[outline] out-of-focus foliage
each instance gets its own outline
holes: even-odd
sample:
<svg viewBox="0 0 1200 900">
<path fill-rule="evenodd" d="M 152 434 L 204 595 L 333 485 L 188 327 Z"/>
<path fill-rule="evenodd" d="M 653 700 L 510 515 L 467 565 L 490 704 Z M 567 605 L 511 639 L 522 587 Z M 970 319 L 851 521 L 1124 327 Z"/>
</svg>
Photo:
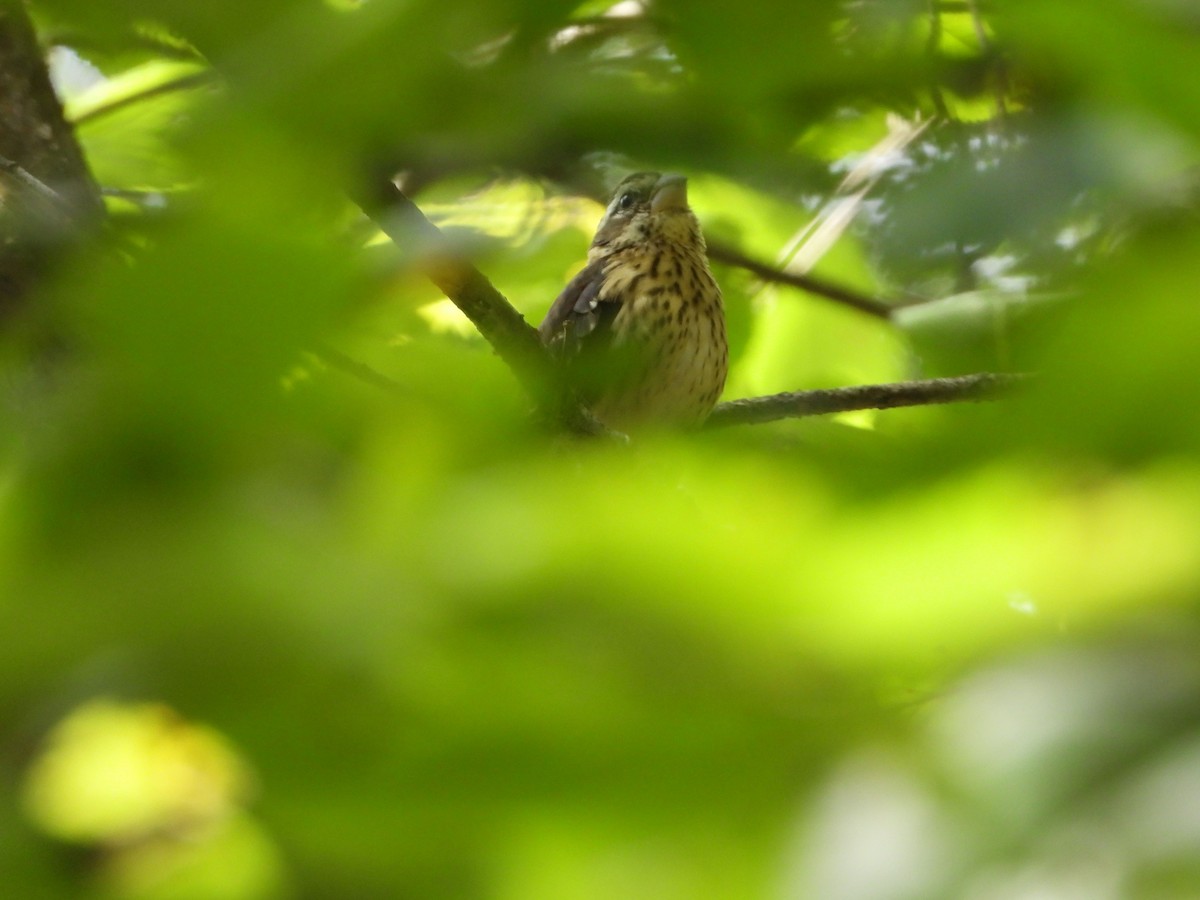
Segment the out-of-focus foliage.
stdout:
<svg viewBox="0 0 1200 900">
<path fill-rule="evenodd" d="M 4 420 L 0 435 L 0 854 L 7 896 L 136 898 L 323 897 L 588 898 L 1172 898 L 1200 896 L 1200 327 L 1196 154 L 1200 133 L 1200 22 L 1189 4 L 1144 0 L 1004 2 L 595 2 L 35 0 L 41 33 L 56 43 L 55 74 L 112 214 L 104 239 L 67 261 L 0 343 Z M 999 368 L 1035 373 L 1023 392 L 998 404 L 903 410 L 607 445 L 548 438 L 506 368 L 421 275 L 417 252 L 384 242 L 345 199 L 345 187 L 382 163 L 527 317 L 536 321 L 583 259 L 606 178 L 627 165 L 683 170 L 710 240 L 904 307 L 887 321 L 720 266 L 735 360 L 726 397 Z"/>
</svg>

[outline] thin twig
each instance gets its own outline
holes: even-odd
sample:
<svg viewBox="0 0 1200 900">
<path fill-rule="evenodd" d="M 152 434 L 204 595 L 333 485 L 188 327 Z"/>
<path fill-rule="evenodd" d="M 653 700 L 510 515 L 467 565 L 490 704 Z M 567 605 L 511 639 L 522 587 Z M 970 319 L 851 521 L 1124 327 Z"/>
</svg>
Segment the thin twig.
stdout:
<svg viewBox="0 0 1200 900">
<path fill-rule="evenodd" d="M 1024 381 L 1028 376 L 1011 374 L 980 373 L 964 376 L 885 384 L 866 385 L 833 389 L 792 392 L 720 403 L 708 419 L 706 427 L 717 428 L 735 425 L 758 424 L 777 420 L 851 411 L 997 399 Z"/>
<path fill-rule="evenodd" d="M 397 381 L 325 344 L 320 344 L 310 348 L 309 352 L 327 366 L 375 387 L 397 398 L 409 397 L 409 392 Z"/>
<path fill-rule="evenodd" d="M 891 303 L 856 292 L 811 276 L 784 271 L 756 260 L 726 245 L 719 243 L 709 243 L 708 254 L 712 260 L 746 270 L 765 281 L 792 286 L 848 306 L 878 318 L 889 319 L 894 308 L 905 304 Z"/>
<path fill-rule="evenodd" d="M 70 221 L 72 214 L 71 207 L 65 198 L 16 162 L 0 155 L 0 181 L 9 181 L 28 196 L 36 196 L 43 208 L 52 208 L 66 221 Z M 3 192 L 0 192 L 0 199 L 3 199 Z"/>
</svg>

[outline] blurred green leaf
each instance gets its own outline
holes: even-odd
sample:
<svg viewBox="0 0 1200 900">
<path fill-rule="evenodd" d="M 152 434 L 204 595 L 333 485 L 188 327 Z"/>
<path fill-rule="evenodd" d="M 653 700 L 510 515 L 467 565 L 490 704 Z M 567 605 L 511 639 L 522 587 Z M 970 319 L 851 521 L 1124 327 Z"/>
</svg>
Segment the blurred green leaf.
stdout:
<svg viewBox="0 0 1200 900">
<path fill-rule="evenodd" d="M 77 127 L 77 132 L 86 149 L 95 175 L 105 187 L 143 190 L 176 188 L 188 178 L 167 138 L 190 107 L 188 92 L 212 81 L 206 69 L 195 63 L 172 61 L 153 61 L 102 82 L 67 104 L 65 114 Z"/>
<path fill-rule="evenodd" d="M 92 170 L 119 210 L 102 235 L 58 261 L 0 345 L 0 778 L 0 858 L 13 896 L 194 897 L 736 898 L 1177 897 L 1196 893 L 1196 618 L 1200 581 L 1197 324 L 1195 16 L 1177 3 L 1126 0 L 933 10 L 913 0 L 826 4 L 412 2 L 110 3 L 38 0 L 39 22 L 108 79 L 67 102 Z M 897 306 L 884 318 L 717 265 L 728 311 L 732 364 L 726 398 L 995 368 L 1030 373 L 1001 400 L 604 443 L 547 435 L 506 366 L 422 274 L 420 247 L 384 241 L 343 192 L 379 166 L 390 166 L 423 210 L 533 324 L 583 263 L 601 208 L 579 191 L 629 167 L 683 171 L 709 241 Z M 172 738 L 199 732 L 255 774 L 256 790 L 223 794 Z M 111 840 L 94 825 L 216 803 L 220 821 Z M 62 724 L 99 707 L 149 721 L 76 746 L 62 778 Z M 116 752 L 106 741 L 134 733 L 155 753 Z"/>
</svg>

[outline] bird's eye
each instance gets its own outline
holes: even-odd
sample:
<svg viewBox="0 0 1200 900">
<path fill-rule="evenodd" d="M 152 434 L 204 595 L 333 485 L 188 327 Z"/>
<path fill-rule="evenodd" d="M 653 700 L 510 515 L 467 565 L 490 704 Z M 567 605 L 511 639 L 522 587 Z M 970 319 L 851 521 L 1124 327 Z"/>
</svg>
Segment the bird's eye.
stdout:
<svg viewBox="0 0 1200 900">
<path fill-rule="evenodd" d="M 633 193 L 627 192 L 621 196 L 618 202 L 618 208 L 622 210 L 627 210 L 633 206 L 635 198 Z"/>
</svg>

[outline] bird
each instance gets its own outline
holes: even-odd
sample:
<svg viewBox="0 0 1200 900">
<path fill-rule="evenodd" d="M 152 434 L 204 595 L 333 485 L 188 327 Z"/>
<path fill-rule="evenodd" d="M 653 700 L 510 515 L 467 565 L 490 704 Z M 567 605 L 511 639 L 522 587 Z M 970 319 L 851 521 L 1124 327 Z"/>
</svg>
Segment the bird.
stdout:
<svg viewBox="0 0 1200 900">
<path fill-rule="evenodd" d="M 724 388 L 728 366 L 728 349 L 722 293 L 707 263 L 706 246 L 699 222 L 688 203 L 686 178 L 681 175 L 639 171 L 624 178 L 616 188 L 591 242 L 586 265 L 559 294 L 538 329 L 541 339 L 562 366 L 566 382 L 577 400 L 605 427 L 624 433 L 653 429 L 697 427 L 707 418 Z"/>
</svg>

